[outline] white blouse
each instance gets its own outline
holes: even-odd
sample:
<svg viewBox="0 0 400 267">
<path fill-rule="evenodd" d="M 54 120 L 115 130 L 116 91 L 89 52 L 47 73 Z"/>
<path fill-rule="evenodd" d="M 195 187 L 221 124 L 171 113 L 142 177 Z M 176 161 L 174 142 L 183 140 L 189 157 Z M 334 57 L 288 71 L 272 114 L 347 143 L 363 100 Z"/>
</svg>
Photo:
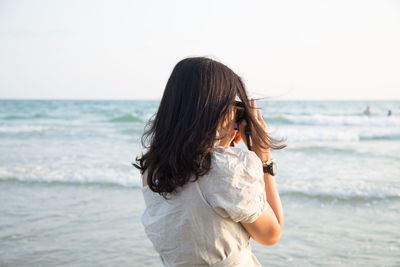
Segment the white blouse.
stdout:
<svg viewBox="0 0 400 267">
<path fill-rule="evenodd" d="M 188 182 L 167 200 L 158 194 L 151 191 L 148 186 L 142 188 L 146 208 L 141 219 L 148 237 L 159 254 L 165 266 L 239 266 L 248 267 L 261 265 L 252 252 L 249 242 L 250 237 L 239 222 L 251 223 L 255 221 L 263 211 L 266 205 L 266 199 L 261 161 L 255 153 L 244 148 L 217 146 L 211 154 L 211 169 L 209 173 L 201 177 L 195 182 Z"/>
</svg>

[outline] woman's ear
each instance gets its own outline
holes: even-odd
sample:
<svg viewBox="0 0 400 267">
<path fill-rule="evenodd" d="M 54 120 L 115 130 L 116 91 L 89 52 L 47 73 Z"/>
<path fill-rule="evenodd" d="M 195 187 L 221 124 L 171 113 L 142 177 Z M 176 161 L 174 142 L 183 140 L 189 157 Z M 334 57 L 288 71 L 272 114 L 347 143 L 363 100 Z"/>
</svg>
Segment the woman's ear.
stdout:
<svg viewBox="0 0 400 267">
<path fill-rule="evenodd" d="M 237 144 L 242 140 L 242 138 L 240 133 L 238 130 L 238 133 L 237 131 L 234 139 L 234 143 Z"/>
</svg>

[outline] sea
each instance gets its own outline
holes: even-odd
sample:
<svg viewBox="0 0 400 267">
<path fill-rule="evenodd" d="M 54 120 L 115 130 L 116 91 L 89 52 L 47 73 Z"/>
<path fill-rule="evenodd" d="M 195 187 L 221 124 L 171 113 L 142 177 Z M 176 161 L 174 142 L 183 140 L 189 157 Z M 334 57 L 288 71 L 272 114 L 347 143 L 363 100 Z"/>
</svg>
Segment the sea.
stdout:
<svg viewBox="0 0 400 267">
<path fill-rule="evenodd" d="M 143 151 L 140 139 L 147 121 L 157 111 L 159 100 L 102 101 L 96 100 L 0 100 L 0 266 L 147 266 L 162 266 L 160 259 L 144 232 L 140 219 L 145 207 L 141 191 L 140 173 L 131 164 Z M 273 137 L 286 139 L 287 148 L 272 152 L 279 168 L 276 179 L 285 215 L 285 225 L 280 242 L 273 246 L 264 246 L 251 241 L 253 251 L 263 266 L 400 266 L 400 101 L 274 101 L 258 101 Z M 363 111 L 369 105 L 372 115 L 364 115 Z"/>
</svg>

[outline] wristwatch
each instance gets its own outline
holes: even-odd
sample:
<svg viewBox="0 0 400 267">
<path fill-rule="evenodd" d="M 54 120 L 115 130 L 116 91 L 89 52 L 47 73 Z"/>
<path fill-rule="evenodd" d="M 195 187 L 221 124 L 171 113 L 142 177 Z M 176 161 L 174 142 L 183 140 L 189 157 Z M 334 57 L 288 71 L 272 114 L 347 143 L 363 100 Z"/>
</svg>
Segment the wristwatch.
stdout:
<svg viewBox="0 0 400 267">
<path fill-rule="evenodd" d="M 269 175 L 275 176 L 277 171 L 277 166 L 274 160 L 270 159 L 272 160 L 263 161 L 262 163 L 263 167 L 263 172 L 266 173 L 271 174 Z"/>
</svg>

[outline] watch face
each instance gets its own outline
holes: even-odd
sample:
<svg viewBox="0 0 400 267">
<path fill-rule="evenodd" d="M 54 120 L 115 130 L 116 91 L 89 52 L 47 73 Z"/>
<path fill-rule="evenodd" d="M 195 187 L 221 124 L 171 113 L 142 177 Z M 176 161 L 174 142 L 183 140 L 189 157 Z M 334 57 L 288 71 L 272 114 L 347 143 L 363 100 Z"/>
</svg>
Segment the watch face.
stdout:
<svg viewBox="0 0 400 267">
<path fill-rule="evenodd" d="M 264 173 L 268 173 L 272 175 L 272 176 L 276 175 L 277 170 L 277 166 L 275 162 L 273 161 L 272 160 L 269 164 L 266 162 L 263 163 L 263 169 Z"/>
</svg>

